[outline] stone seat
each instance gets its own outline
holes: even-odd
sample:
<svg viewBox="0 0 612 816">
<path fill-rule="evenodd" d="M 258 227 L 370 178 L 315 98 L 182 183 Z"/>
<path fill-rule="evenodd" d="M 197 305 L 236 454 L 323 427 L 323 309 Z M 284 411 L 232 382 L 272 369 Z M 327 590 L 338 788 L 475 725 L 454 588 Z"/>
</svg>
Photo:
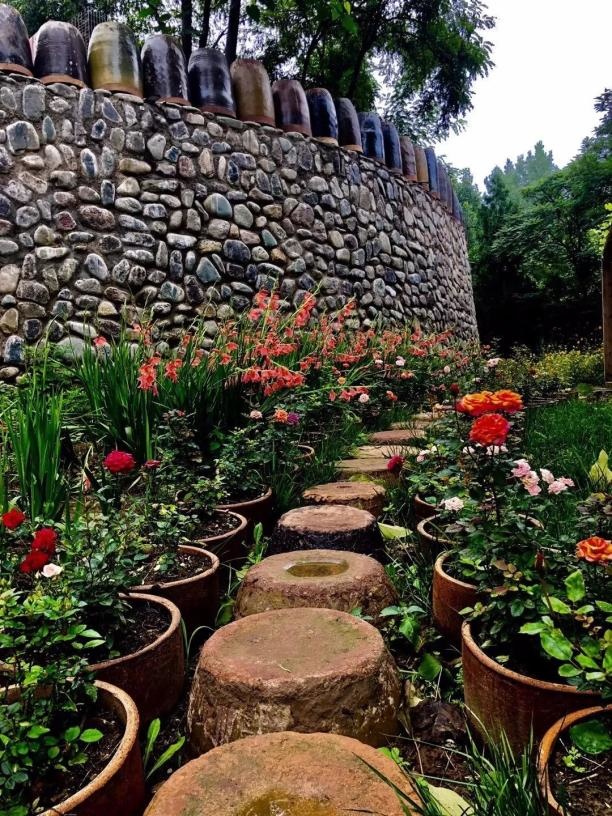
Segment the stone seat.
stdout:
<svg viewBox="0 0 612 816">
<path fill-rule="evenodd" d="M 354 481 L 339 481 L 313 486 L 304 491 L 302 497 L 306 504 L 326 504 L 347 505 L 365 510 L 377 517 L 382 514 L 385 501 L 385 488 L 372 482 Z"/>
<path fill-rule="evenodd" d="M 376 620 L 383 609 L 397 602 L 397 594 L 381 563 L 368 556 L 337 550 L 307 550 L 287 553 L 267 557 L 248 571 L 238 592 L 234 609 L 235 617 L 239 618 L 275 609 L 302 607 L 328 608 L 348 612 L 360 607 L 363 615 Z"/>
<path fill-rule="evenodd" d="M 146 811 L 145 816 L 344 816 L 363 814 L 374 816 L 404 816 L 402 806 L 392 784 L 417 801 L 410 782 L 394 762 L 371 747 L 347 737 L 329 734 L 302 734 L 286 732 L 254 736 L 217 748 L 185 765 L 177 771 L 161 786 Z"/>
<path fill-rule="evenodd" d="M 376 553 L 382 547 L 382 538 L 375 517 L 369 512 L 352 506 L 329 504 L 325 505 L 307 506 L 289 511 L 281 516 L 272 534 L 269 550 L 270 554 L 308 549 L 336 549 L 368 554 Z"/>
<path fill-rule="evenodd" d="M 265 612 L 240 619 L 217 630 L 202 648 L 190 695 L 187 728 L 189 746 L 193 755 L 201 754 L 216 746 L 255 734 L 285 731 L 340 733 L 376 746 L 383 744 L 385 736 L 397 732 L 397 710 L 400 699 L 400 685 L 395 665 L 379 631 L 365 621 L 347 613 L 328 609 L 295 608 Z"/>
</svg>

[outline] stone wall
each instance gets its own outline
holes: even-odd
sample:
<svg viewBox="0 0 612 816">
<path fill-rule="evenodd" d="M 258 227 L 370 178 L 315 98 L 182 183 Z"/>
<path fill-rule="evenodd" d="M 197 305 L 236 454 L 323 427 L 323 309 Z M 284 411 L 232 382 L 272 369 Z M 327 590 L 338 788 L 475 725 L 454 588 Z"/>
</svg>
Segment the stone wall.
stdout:
<svg viewBox="0 0 612 816">
<path fill-rule="evenodd" d="M 4 365 L 0 376 L 9 377 L 23 360 L 25 343 L 48 337 L 67 349 L 78 350 L 86 336 L 116 336 L 123 316 L 131 323 L 145 312 L 153 316 L 161 333 L 172 335 L 201 315 L 209 337 L 215 334 L 216 322 L 248 307 L 255 291 L 277 285 L 285 302 L 297 304 L 307 291 L 316 292 L 319 308 L 333 309 L 356 296 L 359 321 L 366 326 L 380 316 L 389 324 L 417 318 L 426 329 L 454 328 L 463 338 L 477 335 L 469 266 L 463 229 L 423 188 L 391 174 L 379 163 L 300 135 L 204 114 L 193 108 L 147 106 L 135 97 L 60 85 L 44 86 L 36 81 L 13 75 L 0 77 L 0 351 Z"/>
</svg>

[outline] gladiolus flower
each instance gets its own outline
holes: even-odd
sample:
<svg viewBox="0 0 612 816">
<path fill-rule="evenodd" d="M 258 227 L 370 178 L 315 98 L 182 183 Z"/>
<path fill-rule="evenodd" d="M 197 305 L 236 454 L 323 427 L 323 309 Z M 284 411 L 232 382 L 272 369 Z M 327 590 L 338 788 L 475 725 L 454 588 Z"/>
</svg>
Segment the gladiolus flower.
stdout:
<svg viewBox="0 0 612 816">
<path fill-rule="evenodd" d="M 165 373 L 168 379 L 173 382 L 177 382 L 178 378 L 178 373 L 183 364 L 181 359 L 176 359 L 167 363 L 165 367 Z"/>
<path fill-rule="evenodd" d="M 405 460 L 403 456 L 399 455 L 395 455 L 390 457 L 388 461 L 386 466 L 388 471 L 394 475 L 399 475 L 399 474 L 403 468 Z"/>
<path fill-rule="evenodd" d="M 18 508 L 14 507 L 2 515 L 2 522 L 7 529 L 13 530 L 17 528 L 25 521 L 26 517 L 24 513 Z"/>
<path fill-rule="evenodd" d="M 47 578 L 54 578 L 61 574 L 64 569 L 58 565 L 52 563 L 48 563 L 43 567 L 42 572 L 43 576 Z"/>
<path fill-rule="evenodd" d="M 442 504 L 445 510 L 453 512 L 459 512 L 464 506 L 464 502 L 461 498 L 457 497 L 451 497 L 451 498 L 443 500 Z"/>
<path fill-rule="evenodd" d="M 486 446 L 493 445 L 503 445 L 507 438 L 510 428 L 510 424 L 504 417 L 499 414 L 494 413 L 481 416 L 475 420 L 469 434 L 470 441 Z"/>
<path fill-rule="evenodd" d="M 591 563 L 605 563 L 612 562 L 612 541 L 604 539 L 598 536 L 594 536 L 581 541 L 577 544 L 576 553 L 577 557 L 585 560 Z"/>
<path fill-rule="evenodd" d="M 27 574 L 38 571 L 44 567 L 45 565 L 49 563 L 49 556 L 43 551 L 37 550 L 39 551 L 31 551 L 20 564 L 20 571 Z"/>
<path fill-rule="evenodd" d="M 105 468 L 110 472 L 114 474 L 129 473 L 136 467 L 136 461 L 131 453 L 115 450 L 109 453 L 105 458 L 103 463 Z"/>
<path fill-rule="evenodd" d="M 44 553 L 49 556 L 54 555 L 56 550 L 57 534 L 52 528 L 41 528 L 35 532 L 31 547 L 32 551 L 39 551 Z"/>
</svg>

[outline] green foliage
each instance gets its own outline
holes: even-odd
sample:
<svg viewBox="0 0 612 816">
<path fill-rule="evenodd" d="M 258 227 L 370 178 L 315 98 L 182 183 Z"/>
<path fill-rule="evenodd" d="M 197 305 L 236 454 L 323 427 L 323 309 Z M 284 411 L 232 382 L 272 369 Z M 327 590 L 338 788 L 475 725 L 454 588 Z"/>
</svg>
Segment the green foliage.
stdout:
<svg viewBox="0 0 612 816">
<path fill-rule="evenodd" d="M 143 759 L 146 780 L 148 780 L 152 777 L 174 757 L 182 748 L 185 742 L 185 736 L 181 736 L 175 742 L 170 745 L 153 761 L 154 750 L 160 734 L 161 724 L 159 719 L 154 719 L 148 726 Z"/>
<path fill-rule="evenodd" d="M 581 751 L 585 753 L 596 755 L 612 750 L 612 733 L 607 725 L 600 719 L 593 718 L 588 720 L 582 721 L 572 726 L 569 731 L 571 739 L 575 746 Z"/>
</svg>

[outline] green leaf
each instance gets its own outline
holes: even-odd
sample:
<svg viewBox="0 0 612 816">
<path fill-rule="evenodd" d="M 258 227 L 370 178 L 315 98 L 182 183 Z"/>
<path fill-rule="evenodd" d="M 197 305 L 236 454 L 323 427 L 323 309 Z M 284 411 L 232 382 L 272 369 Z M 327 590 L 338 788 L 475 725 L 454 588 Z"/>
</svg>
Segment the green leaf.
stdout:
<svg viewBox="0 0 612 816">
<path fill-rule="evenodd" d="M 572 665 L 567 663 L 568 664 L 563 664 L 559 667 L 558 672 L 561 677 L 569 678 L 578 676 L 582 673 L 580 669 Z"/>
<path fill-rule="evenodd" d="M 32 725 L 29 729 L 26 735 L 28 739 L 37 739 L 45 734 L 49 733 L 50 729 L 39 725 Z"/>
<path fill-rule="evenodd" d="M 68 743 L 73 742 L 79 737 L 80 729 L 77 725 L 67 729 L 64 733 L 64 738 Z"/>
<path fill-rule="evenodd" d="M 151 769 L 146 775 L 147 779 L 151 777 L 155 772 L 172 758 L 183 746 L 185 742 L 185 737 L 183 736 L 176 742 L 167 748 L 158 759 Z"/>
<path fill-rule="evenodd" d="M 570 728 L 570 736 L 574 744 L 582 751 L 589 754 L 598 754 L 612 750 L 612 734 L 607 726 L 599 719 L 595 718 L 578 723 Z"/>
<path fill-rule="evenodd" d="M 553 629 L 552 631 L 542 632 L 540 636 L 541 645 L 545 652 L 554 658 L 559 660 L 568 661 L 571 657 L 574 651 L 572 643 L 567 639 L 559 629 Z"/>
<path fill-rule="evenodd" d="M 407 528 L 383 523 L 379 523 L 378 525 L 383 538 L 389 540 L 410 538 L 410 532 Z"/>
<path fill-rule="evenodd" d="M 402 620 L 398 628 L 399 632 L 413 645 L 414 645 L 418 636 L 420 629 L 419 623 L 413 618 L 406 616 Z"/>
<path fill-rule="evenodd" d="M 431 681 L 436 680 L 442 669 L 442 665 L 435 656 L 429 653 L 425 653 L 424 657 L 418 667 L 417 672 L 423 679 Z"/>
<path fill-rule="evenodd" d="M 433 786 L 428 783 L 427 786 L 430 795 L 440 808 L 439 812 L 440 816 L 473 816 L 474 811 L 466 800 L 454 791 L 445 788 Z"/>
<path fill-rule="evenodd" d="M 550 606 L 554 612 L 559 614 L 566 615 L 571 614 L 571 609 L 566 603 L 559 599 L 555 597 L 549 597 L 549 602 Z"/>
<path fill-rule="evenodd" d="M 580 601 L 585 595 L 585 587 L 583 575 L 581 570 L 577 570 L 570 574 L 565 580 L 565 582 L 568 598 L 572 602 Z"/>
<path fill-rule="evenodd" d="M 607 602 L 603 601 L 595 601 L 595 605 L 598 606 L 596 607 L 605 613 L 612 613 L 612 603 Z"/>
<path fill-rule="evenodd" d="M 88 743 L 93 743 L 97 742 L 103 738 L 103 734 L 100 730 L 92 728 L 84 730 L 81 734 L 79 738 L 81 742 Z"/>
<path fill-rule="evenodd" d="M 528 634 L 539 634 L 544 631 L 548 628 L 544 623 L 540 622 L 534 622 L 525 624 L 520 628 L 519 633 Z"/>
</svg>

